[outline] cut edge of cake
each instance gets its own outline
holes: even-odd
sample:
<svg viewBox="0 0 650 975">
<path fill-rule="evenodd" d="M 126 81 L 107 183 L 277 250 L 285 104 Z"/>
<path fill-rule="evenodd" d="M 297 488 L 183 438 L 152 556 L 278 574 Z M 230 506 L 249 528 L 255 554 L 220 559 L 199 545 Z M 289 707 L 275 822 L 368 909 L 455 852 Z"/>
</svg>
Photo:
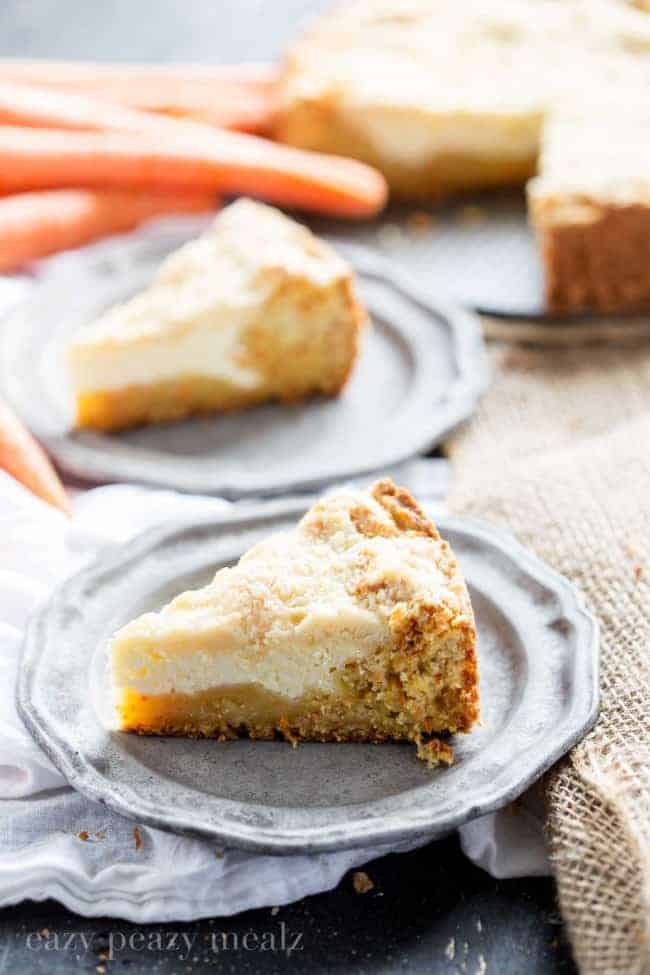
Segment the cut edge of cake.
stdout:
<svg viewBox="0 0 650 975">
<path fill-rule="evenodd" d="M 650 311 L 650 174 L 643 152 L 644 145 L 650 146 L 650 110 L 635 90 L 616 89 L 601 97 L 586 96 L 565 106 L 557 106 L 544 129 L 539 175 L 529 183 L 527 191 L 530 222 L 537 236 L 543 267 L 547 309 L 554 314 L 630 313 Z"/>
<path fill-rule="evenodd" d="M 575 200 L 568 194 L 535 195 L 539 192 L 532 186 L 529 191 L 530 219 L 536 234 L 543 268 L 545 304 L 550 314 L 563 315 L 641 313 L 650 311 L 650 204 L 604 204 L 585 195 Z"/>
</svg>

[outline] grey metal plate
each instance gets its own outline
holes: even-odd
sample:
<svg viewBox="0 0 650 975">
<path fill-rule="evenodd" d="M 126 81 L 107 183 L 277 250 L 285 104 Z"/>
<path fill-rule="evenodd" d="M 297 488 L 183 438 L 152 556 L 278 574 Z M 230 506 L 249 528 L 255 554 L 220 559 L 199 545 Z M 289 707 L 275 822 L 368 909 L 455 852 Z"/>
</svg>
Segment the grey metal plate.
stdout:
<svg viewBox="0 0 650 975">
<path fill-rule="evenodd" d="M 312 218 L 309 223 L 315 231 L 340 241 L 350 240 L 376 251 L 396 265 L 407 267 L 413 280 L 433 293 L 438 299 L 457 304 L 502 321 L 500 336 L 517 342 L 520 323 L 529 322 L 541 326 L 537 341 L 550 341 L 561 326 L 573 328 L 575 341 L 593 341 L 592 329 L 615 322 L 610 340 L 620 340 L 625 329 L 647 335 L 647 313 L 604 313 L 597 310 L 560 315 L 548 311 L 544 290 L 544 277 L 540 252 L 534 231 L 529 222 L 525 194 L 522 188 L 466 194 L 437 204 L 393 203 L 375 220 L 361 224 L 344 223 L 330 219 Z"/>
<path fill-rule="evenodd" d="M 479 321 L 469 314 L 432 300 L 379 258 L 355 247 L 345 249 L 358 271 L 361 295 L 374 319 L 352 379 L 340 397 L 292 406 L 271 405 L 233 414 L 144 427 L 114 436 L 70 431 L 71 405 L 65 369 L 65 348 L 71 334 L 117 301 L 122 301 L 146 284 L 163 256 L 200 231 L 205 220 L 164 221 L 135 233 L 71 253 L 48 263 L 45 274 L 28 299 L 7 320 L 0 349 L 0 379 L 17 412 L 46 445 L 62 470 L 90 481 L 126 480 L 231 497 L 287 493 L 392 465 L 438 444 L 458 423 L 468 418 L 487 383 L 486 359 Z"/>
<path fill-rule="evenodd" d="M 496 317 L 533 319 L 551 323 L 554 319 L 546 312 L 542 267 L 535 235 L 529 223 L 523 189 L 469 194 L 433 205 L 416 203 L 393 204 L 374 221 L 361 224 L 344 224 L 340 221 L 314 218 L 309 222 L 315 231 L 342 240 L 353 240 L 408 268 L 414 279 L 441 299 Z"/>
<path fill-rule="evenodd" d="M 291 526 L 306 506 L 296 499 L 253 506 L 233 521 L 205 521 L 171 530 L 150 532 L 63 584 L 29 627 L 17 693 L 19 710 L 30 731 L 77 790 L 127 816 L 158 827 L 210 836 L 228 846 L 279 854 L 323 851 L 395 842 L 426 835 L 439 836 L 514 799 L 593 725 L 598 708 L 597 625 L 571 584 L 525 551 L 515 540 L 475 522 L 444 518 L 439 526 L 454 548 L 468 580 L 478 623 L 483 726 L 455 740 L 456 762 L 451 768 L 431 771 L 417 759 L 412 744 L 301 744 L 296 750 L 281 742 L 219 742 L 140 737 L 111 731 L 106 676 L 107 641 L 116 628 L 135 615 L 160 606 L 181 589 L 203 585 L 218 567 L 231 563 L 266 534 Z"/>
</svg>

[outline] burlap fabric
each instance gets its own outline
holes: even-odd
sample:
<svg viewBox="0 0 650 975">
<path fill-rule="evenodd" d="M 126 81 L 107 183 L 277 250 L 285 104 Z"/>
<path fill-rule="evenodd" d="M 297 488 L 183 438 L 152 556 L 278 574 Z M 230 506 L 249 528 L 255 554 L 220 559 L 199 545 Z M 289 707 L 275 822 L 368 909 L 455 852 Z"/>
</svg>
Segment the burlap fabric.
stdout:
<svg viewBox="0 0 650 975">
<path fill-rule="evenodd" d="M 582 974 L 629 975 L 650 970 L 650 340 L 614 346 L 606 344 L 569 347 L 493 346 L 494 382 L 471 423 L 448 445 L 455 471 L 451 507 L 507 525 L 528 546 L 580 586 L 601 623 L 602 713 L 596 727 L 547 778 L 545 786 L 548 813 L 547 826 L 561 907 Z"/>
</svg>

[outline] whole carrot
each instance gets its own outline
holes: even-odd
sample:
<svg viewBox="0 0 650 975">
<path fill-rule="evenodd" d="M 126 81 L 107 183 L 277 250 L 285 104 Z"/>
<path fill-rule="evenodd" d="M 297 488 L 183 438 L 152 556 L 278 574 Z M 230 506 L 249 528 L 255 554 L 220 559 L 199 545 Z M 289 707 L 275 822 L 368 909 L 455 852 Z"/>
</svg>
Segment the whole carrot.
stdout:
<svg viewBox="0 0 650 975">
<path fill-rule="evenodd" d="M 135 86 L 124 84 L 97 85 L 85 93 L 102 100 L 117 102 L 121 105 L 182 120 L 191 120 L 218 127 L 263 135 L 272 131 L 276 110 L 275 92 L 246 86 L 233 85 L 216 93 L 210 85 L 181 84 L 164 86 L 148 83 Z"/>
<path fill-rule="evenodd" d="M 167 214 L 208 211 L 214 209 L 214 197 L 207 194 L 139 193 L 124 191 L 54 190 L 18 194 L 0 198 L 0 273 L 14 270 L 26 262 L 45 257 L 56 252 L 81 245 L 108 234 L 126 232 L 146 220 Z"/>
<path fill-rule="evenodd" d="M 170 132 L 179 137 L 179 123 L 185 126 L 185 134 L 194 138 L 210 136 L 213 130 L 182 116 L 188 111 L 213 111 L 218 117 L 220 110 L 219 102 L 213 107 L 206 93 L 200 100 L 192 89 L 180 83 L 172 89 L 163 90 L 157 85 L 138 86 L 135 92 L 129 85 L 115 86 L 92 93 L 92 98 L 86 92 L 64 91 L 3 80 L 0 75 L 0 125 L 21 125 L 59 129 L 141 132 Z M 222 102 L 221 108 L 227 117 L 244 113 L 250 108 L 253 114 L 260 111 L 259 97 L 257 107 L 239 87 L 235 86 L 226 103 Z M 155 114 L 172 115 L 171 119 Z M 171 120 L 174 129 L 167 128 Z"/>
<path fill-rule="evenodd" d="M 97 188 L 145 188 L 149 190 L 176 190 L 250 194 L 282 204 L 346 217 L 361 218 L 375 215 L 385 204 L 387 193 L 385 180 L 377 171 L 362 163 L 353 160 L 304 151 L 245 134 L 159 119 L 160 130 L 141 133 L 110 131 L 61 131 L 0 125 L 0 194 L 35 189 L 72 187 Z"/>
<path fill-rule="evenodd" d="M 34 83 L 38 85 L 68 88 L 103 83 L 122 83 L 134 85 L 147 81 L 162 84 L 195 83 L 221 85 L 233 84 L 268 87 L 276 82 L 278 71 L 275 65 L 267 63 L 247 62 L 236 64 L 200 64 L 188 62 L 148 63 L 66 61 L 47 59 L 0 58 L 0 77 L 20 82 Z"/>
<path fill-rule="evenodd" d="M 201 92 L 201 98 L 193 89 L 197 86 L 179 84 L 166 90 L 152 84 L 140 85 L 134 90 L 132 86 L 111 86 L 93 93 L 93 98 L 86 93 L 52 90 L 23 83 L 8 82 L 0 77 L 0 124 L 63 129 L 151 132 L 168 131 L 169 116 L 175 120 L 174 133 L 178 136 L 178 123 L 200 122 L 207 119 L 210 125 L 259 131 L 270 126 L 273 110 L 270 97 L 250 95 L 235 85 L 223 100 L 215 100 L 211 94 Z M 203 124 L 186 128 L 186 134 L 195 138 L 213 134 Z"/>
<path fill-rule="evenodd" d="M 58 129 L 123 131 L 139 133 L 150 131 L 157 132 L 161 124 L 165 126 L 168 122 L 155 116 L 126 108 L 120 105 L 75 94 L 63 93 L 24 84 L 0 82 L 0 124 Z"/>
<path fill-rule="evenodd" d="M 42 500 L 68 514 L 69 506 L 65 491 L 55 471 L 43 450 L 7 405 L 0 399 L 0 468 L 6 471 Z"/>
<path fill-rule="evenodd" d="M 181 118 L 194 119 L 208 124 L 250 132 L 262 133 L 270 130 L 275 110 L 277 69 L 270 65 L 247 64 L 227 66 L 174 64 L 158 65 L 61 62 L 44 60 L 26 61 L 0 58 L 0 83 L 10 82 L 36 86 L 52 91 L 89 96 L 131 107 Z"/>
</svg>

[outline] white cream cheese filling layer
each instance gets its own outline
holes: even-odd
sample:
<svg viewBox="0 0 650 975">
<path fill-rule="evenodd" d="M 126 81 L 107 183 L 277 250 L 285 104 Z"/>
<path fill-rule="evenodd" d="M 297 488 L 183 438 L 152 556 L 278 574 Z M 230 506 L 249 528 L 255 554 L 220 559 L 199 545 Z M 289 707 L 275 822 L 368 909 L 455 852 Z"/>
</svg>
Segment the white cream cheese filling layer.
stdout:
<svg viewBox="0 0 650 975">
<path fill-rule="evenodd" d="M 222 380 L 242 389 L 254 389 L 261 380 L 257 370 L 238 364 L 237 357 L 241 352 L 239 341 L 241 330 L 239 323 L 208 323 L 171 332 L 163 338 L 115 344 L 108 342 L 100 348 L 93 344 L 86 345 L 81 342 L 72 348 L 69 359 L 69 367 L 74 388 L 78 391 L 116 389 L 132 386 L 154 384 L 159 381 L 187 376 L 201 376 Z"/>
<path fill-rule="evenodd" d="M 341 490 L 318 501 L 293 530 L 268 537 L 249 550 L 234 567 L 221 568 L 205 588 L 183 592 L 159 612 L 148 612 L 117 631 L 110 648 L 112 682 L 117 698 L 127 689 L 146 695 L 190 694 L 237 685 L 257 686 L 292 700 L 311 692 L 337 692 L 340 671 L 350 662 L 368 659 L 377 649 L 390 646 L 395 638 L 390 624 L 395 606 L 420 601 L 429 606 L 455 605 L 462 611 L 465 587 L 459 575 L 451 579 L 443 570 L 440 541 L 423 533 L 397 532 L 389 512 L 365 492 Z M 357 530 L 356 518 L 364 516 L 379 525 L 379 535 Z"/>
<path fill-rule="evenodd" d="M 479 159 L 529 159 L 537 153 L 542 115 L 532 113 L 509 117 L 465 114 L 454 118 L 443 115 L 438 117 L 392 108 L 378 108 L 373 111 L 358 106 L 343 108 L 342 115 L 347 124 L 351 124 L 385 159 L 403 165 L 419 165 L 448 155 L 470 156 Z"/>
<path fill-rule="evenodd" d="M 365 610 L 349 608 L 343 621 L 340 613 L 324 610 L 310 613 L 292 632 L 291 639 L 275 640 L 271 637 L 262 655 L 251 647 L 235 643 L 234 637 L 239 627 L 239 619 L 220 620 L 213 632 L 204 635 L 206 644 L 201 647 L 201 638 L 188 618 L 188 628 L 183 634 L 184 647 L 164 639 L 146 638 L 142 625 L 146 618 L 141 619 L 132 641 L 125 632 L 112 648 L 112 679 L 118 698 L 121 690 L 129 689 L 147 695 L 161 695 L 173 692 L 189 694 L 236 685 L 255 685 L 288 698 L 299 698 L 309 691 L 330 692 L 336 689 L 336 674 L 347 662 L 363 658 L 387 638 L 386 629 L 375 614 Z M 178 632 L 183 623 L 175 612 L 174 630 Z"/>
<path fill-rule="evenodd" d="M 118 389 L 188 376 L 215 378 L 247 391 L 262 384 L 262 373 L 246 360 L 246 338 L 252 327 L 261 322 L 266 326 L 275 314 L 279 341 L 285 335 L 309 333 L 333 312 L 325 300 L 339 294 L 337 283 L 350 277 L 348 265 L 308 230 L 272 208 L 243 199 L 224 209 L 205 233 L 166 258 L 148 288 L 79 331 L 72 339 L 68 354 L 70 378 L 76 392 Z M 306 309 L 305 297 L 314 294 L 322 299 Z"/>
</svg>

